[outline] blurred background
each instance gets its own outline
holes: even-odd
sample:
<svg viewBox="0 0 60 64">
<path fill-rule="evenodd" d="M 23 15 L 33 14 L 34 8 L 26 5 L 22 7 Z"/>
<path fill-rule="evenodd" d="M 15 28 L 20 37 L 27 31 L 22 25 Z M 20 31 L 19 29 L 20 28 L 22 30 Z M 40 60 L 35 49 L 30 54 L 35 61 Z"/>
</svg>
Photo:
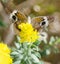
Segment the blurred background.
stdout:
<svg viewBox="0 0 60 64">
<path fill-rule="evenodd" d="M 59 34 L 60 36 L 60 28 L 59 30 L 60 25 L 60 24 L 53 24 L 56 22 L 60 22 L 60 0 L 0 0 L 0 41 L 3 41 L 4 43 L 8 43 L 7 44 L 12 46 L 13 44 L 13 42 L 15 38 L 15 34 L 13 30 L 12 31 L 13 27 L 11 25 L 12 23 L 10 19 L 9 20 L 10 13 L 14 10 L 18 10 L 25 14 L 27 17 L 30 16 L 33 18 L 33 17 L 40 16 L 54 16 L 52 17 L 57 18 L 57 20 L 54 19 L 55 22 L 49 26 L 53 27 L 54 28 L 50 28 L 50 33 L 53 37 L 54 33 L 55 33 L 55 35 L 59 37 L 60 37 Z M 46 55 L 42 57 L 42 60 L 46 62 L 46 64 L 60 64 L 60 53 L 55 53 L 57 54 L 53 53 L 49 54 L 51 55 Z M 59 48 L 60 51 L 60 46 L 58 43 L 57 45 L 53 45 Z M 57 33 L 56 34 L 55 32 L 55 28 L 58 29 Z M 56 25 L 59 25 L 59 27 L 56 27 Z"/>
</svg>

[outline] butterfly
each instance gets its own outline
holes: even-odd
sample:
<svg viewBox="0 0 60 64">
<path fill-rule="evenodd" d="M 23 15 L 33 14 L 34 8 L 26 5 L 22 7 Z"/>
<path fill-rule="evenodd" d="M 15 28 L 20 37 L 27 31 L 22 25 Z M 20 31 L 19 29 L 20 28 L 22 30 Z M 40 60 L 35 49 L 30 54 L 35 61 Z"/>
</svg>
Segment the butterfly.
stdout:
<svg viewBox="0 0 60 64">
<path fill-rule="evenodd" d="M 32 17 L 31 23 L 34 28 L 35 29 L 39 32 L 40 38 L 39 40 L 44 40 L 42 41 L 46 42 L 48 35 L 46 31 L 45 30 L 49 25 L 49 21 L 48 16 L 38 16 L 33 18 Z"/>
<path fill-rule="evenodd" d="M 40 29 L 44 29 L 44 28 L 48 27 L 49 23 L 49 22 L 46 16 L 40 16 L 32 18 L 31 23 L 34 28 L 38 30 Z"/>
<path fill-rule="evenodd" d="M 14 28 L 14 30 L 18 32 L 18 34 L 20 30 L 21 31 L 18 27 L 18 25 L 22 23 L 26 23 L 27 19 L 27 17 L 21 12 L 17 10 L 15 10 L 10 14 L 10 18 L 13 24 Z"/>
</svg>

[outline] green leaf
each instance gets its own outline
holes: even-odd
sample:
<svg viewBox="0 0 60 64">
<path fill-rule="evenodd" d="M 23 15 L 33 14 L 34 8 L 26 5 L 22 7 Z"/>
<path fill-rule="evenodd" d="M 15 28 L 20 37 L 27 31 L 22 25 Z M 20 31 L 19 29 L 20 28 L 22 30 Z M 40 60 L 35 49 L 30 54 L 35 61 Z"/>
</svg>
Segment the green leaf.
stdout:
<svg viewBox="0 0 60 64">
<path fill-rule="evenodd" d="M 59 38 L 55 41 L 55 45 L 56 44 L 60 43 L 60 38 Z"/>
<path fill-rule="evenodd" d="M 46 49 L 46 55 L 50 55 L 51 51 L 48 49 Z"/>
<path fill-rule="evenodd" d="M 0 20 L 0 26 L 2 27 L 6 26 L 5 25 L 1 19 Z"/>
<path fill-rule="evenodd" d="M 20 48 L 20 44 L 15 42 L 16 49 L 17 47 L 19 49 Z"/>
<path fill-rule="evenodd" d="M 19 53 L 15 51 L 10 54 L 14 55 L 18 55 Z"/>
<path fill-rule="evenodd" d="M 56 39 L 52 36 L 50 39 L 49 44 L 52 45 L 54 44 L 55 40 Z"/>
<path fill-rule="evenodd" d="M 41 56 L 39 52 L 35 52 L 34 54 L 39 58 L 41 58 Z"/>
<path fill-rule="evenodd" d="M 34 63 L 39 63 L 41 61 L 37 58 L 39 57 L 37 57 L 33 54 L 31 54 L 32 59 Z"/>
<path fill-rule="evenodd" d="M 18 36 L 16 36 L 17 40 L 20 41 L 20 37 Z"/>
<path fill-rule="evenodd" d="M 20 64 L 20 59 L 19 61 L 16 61 L 12 64 Z"/>
<path fill-rule="evenodd" d="M 35 44 L 36 46 L 40 45 L 41 42 L 37 40 L 32 44 Z"/>
<path fill-rule="evenodd" d="M 31 60 L 29 58 L 28 61 L 29 63 L 27 64 L 32 64 Z"/>
</svg>

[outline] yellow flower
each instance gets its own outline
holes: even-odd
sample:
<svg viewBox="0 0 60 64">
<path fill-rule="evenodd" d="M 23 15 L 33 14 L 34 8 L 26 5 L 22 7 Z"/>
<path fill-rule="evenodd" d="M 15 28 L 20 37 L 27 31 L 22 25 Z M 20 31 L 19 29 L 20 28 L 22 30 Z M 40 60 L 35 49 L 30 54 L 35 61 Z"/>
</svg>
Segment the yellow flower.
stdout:
<svg viewBox="0 0 60 64">
<path fill-rule="evenodd" d="M 8 48 L 6 44 L 0 43 L 0 51 L 4 51 L 3 52 L 8 54 L 9 52 L 10 54 L 10 49 Z"/>
<path fill-rule="evenodd" d="M 12 64 L 12 58 L 10 56 L 10 50 L 7 46 L 6 44 L 0 43 L 0 64 Z"/>
<path fill-rule="evenodd" d="M 27 23 L 20 23 L 22 24 L 18 25 L 18 28 L 21 30 L 19 36 L 20 34 L 21 42 L 30 42 L 28 43 L 32 42 L 35 42 L 38 38 L 38 33 L 36 29 L 35 31 L 31 24 Z"/>
</svg>

